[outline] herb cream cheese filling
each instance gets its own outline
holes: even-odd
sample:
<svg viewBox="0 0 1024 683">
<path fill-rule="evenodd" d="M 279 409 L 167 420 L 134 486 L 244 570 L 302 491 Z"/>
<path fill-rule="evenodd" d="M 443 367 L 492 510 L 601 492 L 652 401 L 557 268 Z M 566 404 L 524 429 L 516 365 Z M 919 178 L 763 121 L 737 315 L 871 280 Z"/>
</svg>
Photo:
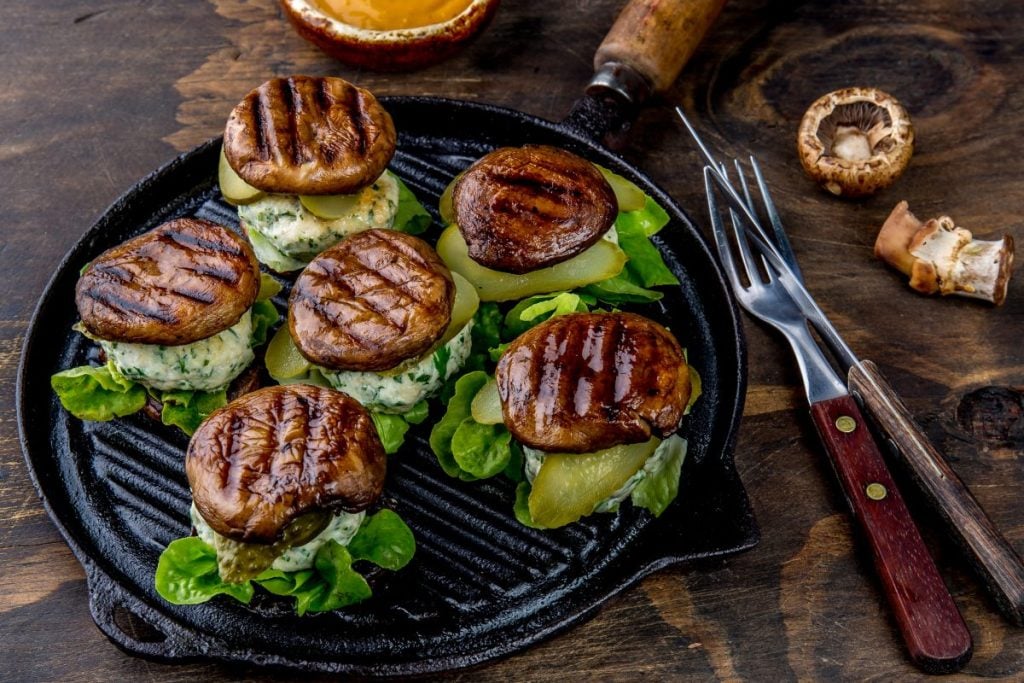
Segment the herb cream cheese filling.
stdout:
<svg viewBox="0 0 1024 683">
<path fill-rule="evenodd" d="M 286 572 L 299 571 L 312 568 L 317 551 L 328 541 L 333 540 L 346 547 L 358 531 L 365 516 L 365 512 L 352 513 L 340 512 L 333 517 L 325 528 L 316 536 L 305 544 L 288 549 L 275 559 L 270 568 Z M 217 534 L 203 518 L 193 503 L 190 509 L 190 518 L 199 538 L 212 547 L 217 548 L 215 540 Z"/>
<path fill-rule="evenodd" d="M 188 344 L 174 346 L 118 342 L 96 339 L 108 358 L 125 378 L 159 391 L 215 391 L 224 388 L 247 367 L 251 364 L 255 357 L 252 348 L 253 329 L 251 309 L 246 311 L 235 325 L 213 336 Z"/>
<path fill-rule="evenodd" d="M 408 412 L 418 403 L 439 391 L 446 380 L 461 369 L 471 353 L 473 320 L 470 320 L 448 343 L 433 352 L 388 371 L 382 372 L 350 371 L 336 371 L 320 368 L 320 372 L 332 387 L 348 394 L 369 409 L 384 413 L 401 414 Z"/>
<path fill-rule="evenodd" d="M 315 215 L 305 207 L 296 195 L 269 194 L 254 202 L 238 206 L 238 216 L 248 235 L 258 260 L 279 272 L 301 269 L 316 255 L 350 235 L 373 228 L 389 228 L 393 225 L 399 202 L 399 186 L 396 178 L 386 170 L 375 182 L 352 195 L 351 208 L 343 215 L 333 219 L 326 219 Z"/>
</svg>

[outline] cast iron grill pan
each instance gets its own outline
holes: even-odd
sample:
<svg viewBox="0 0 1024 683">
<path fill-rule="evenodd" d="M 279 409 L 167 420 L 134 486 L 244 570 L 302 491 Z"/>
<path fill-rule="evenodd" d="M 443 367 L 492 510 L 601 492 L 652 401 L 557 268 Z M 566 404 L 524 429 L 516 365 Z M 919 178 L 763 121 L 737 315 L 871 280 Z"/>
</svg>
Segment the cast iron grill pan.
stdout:
<svg viewBox="0 0 1024 683">
<path fill-rule="evenodd" d="M 730 458 L 745 387 L 744 348 L 736 310 L 709 250 L 688 219 L 667 195 L 596 143 L 566 127 L 496 107 L 424 98 L 383 98 L 400 132 L 398 150 L 391 167 L 432 211 L 447 181 L 476 158 L 499 145 L 553 144 L 568 148 L 633 180 L 668 211 L 673 221 L 655 238 L 682 286 L 666 289 L 662 302 L 637 309 L 669 326 L 687 348 L 704 381 L 704 392 L 686 428 L 690 445 L 678 500 L 657 520 L 625 503 L 617 515 L 597 515 L 563 529 L 544 533 L 518 525 L 511 513 L 515 487 L 504 479 L 462 484 L 444 475 L 427 445 L 430 421 L 412 430 L 401 452 L 391 457 L 383 504 L 396 510 L 412 527 L 419 545 L 413 562 L 399 573 L 372 573 L 373 599 L 342 611 L 298 618 L 288 601 L 259 592 L 248 608 L 222 596 L 199 606 L 170 606 L 155 593 L 153 576 L 160 552 L 170 541 L 188 534 L 190 497 L 183 467 L 186 436 L 138 415 L 105 423 L 81 422 L 65 413 L 49 386 L 49 375 L 89 360 L 91 343 L 69 329 L 78 320 L 72 296 L 80 268 L 102 251 L 176 216 L 199 216 L 237 228 L 236 211 L 222 200 L 215 184 L 220 139 L 212 140 L 146 177 L 114 204 L 65 257 L 39 303 L 27 336 L 19 375 L 18 404 L 20 434 L 29 469 L 47 510 L 87 572 L 92 617 L 109 639 L 130 653 L 162 660 L 208 659 L 369 676 L 416 675 L 464 668 L 515 652 L 592 615 L 605 601 L 651 572 L 671 564 L 724 555 L 751 547 L 758 539 L 757 527 Z M 151 637 L 132 635 L 119 625 L 118 614 L 126 609 L 156 631 Z M 287 289 L 276 301 L 283 311 Z"/>
</svg>

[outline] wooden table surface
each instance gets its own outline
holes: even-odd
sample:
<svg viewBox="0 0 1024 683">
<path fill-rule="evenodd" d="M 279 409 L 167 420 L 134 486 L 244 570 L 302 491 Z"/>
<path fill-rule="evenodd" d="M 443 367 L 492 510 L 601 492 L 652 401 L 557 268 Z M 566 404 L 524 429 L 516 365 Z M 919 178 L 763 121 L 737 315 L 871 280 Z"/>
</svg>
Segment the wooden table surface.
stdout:
<svg viewBox="0 0 1024 683">
<path fill-rule="evenodd" d="M 895 203 L 904 198 L 919 216 L 947 213 L 980 235 L 1012 234 L 1023 244 L 1024 6 L 1019 1 L 781 2 L 738 0 L 730 3 L 693 61 L 670 92 L 641 115 L 624 156 L 654 177 L 700 224 L 705 220 L 697 156 L 672 120 L 669 105 L 684 105 L 713 144 L 732 156 L 756 152 L 765 167 L 810 288 L 855 351 L 878 362 L 907 404 L 1018 551 L 1024 551 L 1024 393 L 1024 276 L 1013 282 L 1004 307 L 921 297 L 871 255 L 874 234 Z M 43 510 L 29 479 L 18 443 L 13 395 L 21 344 L 34 304 L 61 257 L 113 199 L 154 168 L 219 132 L 239 96 L 273 74 L 338 74 L 380 93 L 437 95 L 507 105 L 556 121 L 565 115 L 591 75 L 591 57 L 622 0 L 507 0 L 488 31 L 463 55 L 417 74 L 385 75 L 353 70 L 324 56 L 293 33 L 272 0 L 55 1 L 10 0 L 0 8 L 0 377 L 6 398 L 0 412 L 0 680 L 270 680 L 289 676 L 210 663 L 165 666 L 125 655 L 106 640 L 90 620 L 84 574 Z M 662 571 L 612 601 L 587 623 L 517 655 L 457 676 L 473 680 L 636 679 L 901 679 L 913 677 L 872 573 L 807 417 L 799 377 L 780 338 L 745 318 L 749 355 L 749 390 L 735 458 L 764 534 L 755 550 L 715 564 Z M 823 92 L 849 85 L 875 85 L 896 95 L 912 114 L 918 143 L 910 168 L 894 187 L 874 198 L 856 202 L 831 199 L 804 178 L 794 151 L 796 124 L 807 105 Z M 926 510 L 911 496 L 912 507 L 975 640 L 975 653 L 963 676 L 1024 678 L 1024 631 L 1005 622 Z"/>
</svg>

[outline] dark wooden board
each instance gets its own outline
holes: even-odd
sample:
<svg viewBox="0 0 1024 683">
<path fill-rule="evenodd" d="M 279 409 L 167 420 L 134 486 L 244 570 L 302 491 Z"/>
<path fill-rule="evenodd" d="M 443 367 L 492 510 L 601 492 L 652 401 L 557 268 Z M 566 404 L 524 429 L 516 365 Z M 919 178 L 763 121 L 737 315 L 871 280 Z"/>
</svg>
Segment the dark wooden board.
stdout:
<svg viewBox="0 0 1024 683">
<path fill-rule="evenodd" d="M 856 352 L 876 362 L 1019 553 L 1024 551 L 1024 507 L 1021 503 L 1024 445 L 1024 283 L 1015 279 L 1002 309 L 969 302 L 921 298 L 871 255 L 874 234 L 894 204 L 904 198 L 919 216 L 947 213 L 980 235 L 1009 232 L 1024 244 L 1021 140 L 1024 133 L 1024 9 L 1019 2 L 736 2 L 729 3 L 704 45 L 666 99 L 690 111 L 708 141 L 731 155 L 756 153 L 765 168 L 810 287 Z M 592 54 L 622 2 L 611 0 L 559 3 L 507 0 L 487 33 L 461 56 L 417 74 L 379 75 L 349 69 L 323 56 L 294 34 L 271 1 L 35 2 L 13 0 L 0 7 L 0 182 L 4 223 L 0 236 L 0 377 L 7 399 L 0 406 L 0 640 L 4 680 L 273 680 L 275 674 L 204 664 L 165 666 L 125 656 L 91 624 L 81 569 L 50 523 L 28 480 L 15 434 L 13 388 L 21 341 L 34 303 L 61 256 L 112 200 L 153 168 L 219 132 L 228 111 L 242 94 L 272 74 L 340 74 L 383 94 L 426 94 L 493 102 L 555 120 L 564 116 L 589 77 Z M 736 461 L 764 534 L 756 551 L 722 563 L 661 572 L 616 599 L 588 623 L 515 657 L 463 676 L 475 680 L 600 678 L 887 679 L 912 677 L 863 547 L 853 538 L 841 496 L 819 449 L 788 352 L 777 337 L 748 320 L 750 387 Z M 909 170 L 892 189 L 863 203 L 833 200 L 804 179 L 794 151 L 796 125 L 806 105 L 825 91 L 852 84 L 877 85 L 900 97 L 913 116 L 919 144 Z M 1024 673 L 1024 633 L 1005 622 L 914 494 L 905 493 L 974 637 L 976 650 L 965 676 L 1020 678 Z M 697 156 L 676 127 L 668 106 L 656 104 L 639 118 L 625 155 L 674 195 L 699 223 L 704 215 Z"/>
</svg>

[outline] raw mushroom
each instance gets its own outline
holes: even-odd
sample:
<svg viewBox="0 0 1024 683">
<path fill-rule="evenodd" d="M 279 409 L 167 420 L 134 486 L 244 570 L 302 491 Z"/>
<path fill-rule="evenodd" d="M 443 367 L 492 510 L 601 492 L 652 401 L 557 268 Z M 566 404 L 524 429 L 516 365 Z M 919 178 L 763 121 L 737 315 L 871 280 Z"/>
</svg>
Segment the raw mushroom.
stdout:
<svg viewBox="0 0 1024 683">
<path fill-rule="evenodd" d="M 910 286 L 917 291 L 928 294 L 940 293 L 944 295 L 953 294 L 981 299 L 1000 305 L 1005 299 L 1013 262 L 1013 239 L 1008 234 L 995 241 L 974 240 L 971 231 L 956 226 L 950 217 L 944 216 L 923 223 L 910 212 L 906 201 L 901 201 L 893 210 L 878 234 L 874 249 L 875 255 L 910 277 Z"/>
<path fill-rule="evenodd" d="M 798 134 L 798 152 L 803 166 L 808 175 L 833 194 L 850 198 L 868 196 L 892 184 L 907 166 L 913 151 L 914 134 L 908 114 L 895 98 L 875 88 L 847 88 L 826 94 L 813 103 L 802 119 Z"/>
</svg>

